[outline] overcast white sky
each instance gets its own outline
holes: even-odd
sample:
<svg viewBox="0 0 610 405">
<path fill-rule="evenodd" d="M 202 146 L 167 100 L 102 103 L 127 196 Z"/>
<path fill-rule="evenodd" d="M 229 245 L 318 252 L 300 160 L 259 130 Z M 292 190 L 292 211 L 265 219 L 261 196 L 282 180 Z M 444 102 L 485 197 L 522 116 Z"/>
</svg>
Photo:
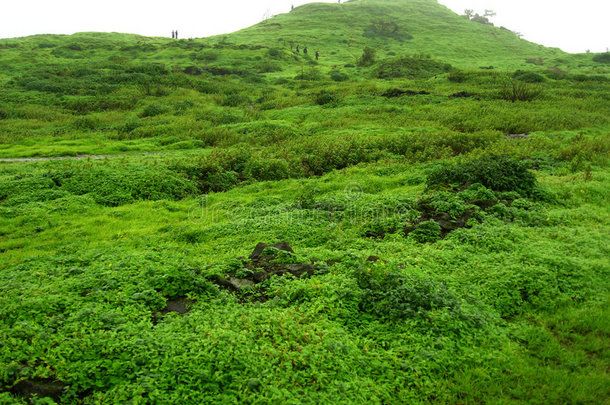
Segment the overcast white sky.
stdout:
<svg viewBox="0 0 610 405">
<path fill-rule="evenodd" d="M 122 32 L 153 36 L 170 36 L 173 29 L 178 29 L 181 38 L 206 36 L 230 32 L 252 25 L 260 21 L 268 10 L 272 14 L 287 12 L 292 4 L 296 6 L 311 2 L 307 0 L 57 0 L 0 0 L 0 38 L 14 37 L 46 33 L 69 34 L 82 31 Z M 499 26 L 503 26 L 523 34 L 526 39 L 549 46 L 559 47 L 568 52 L 583 52 L 588 49 L 597 52 L 605 51 L 610 45 L 610 0 L 438 0 L 443 4 L 461 14 L 466 7 L 482 13 L 484 9 L 492 9 L 498 13 L 492 21 Z M 320 0 L 324 2 L 334 2 L 337 0 Z"/>
</svg>

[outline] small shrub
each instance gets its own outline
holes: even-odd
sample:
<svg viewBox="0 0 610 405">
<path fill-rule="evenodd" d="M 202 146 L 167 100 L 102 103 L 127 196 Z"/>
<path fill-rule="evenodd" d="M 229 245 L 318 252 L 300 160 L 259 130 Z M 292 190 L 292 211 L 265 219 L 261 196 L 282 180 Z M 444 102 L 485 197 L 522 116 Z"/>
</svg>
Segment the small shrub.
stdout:
<svg viewBox="0 0 610 405">
<path fill-rule="evenodd" d="M 267 73 L 278 72 L 283 70 L 281 66 L 271 61 L 266 60 L 257 66 L 258 71 L 261 73 Z"/>
<path fill-rule="evenodd" d="M 468 77 L 466 73 L 460 70 L 456 69 L 452 69 L 449 73 L 448 80 L 452 82 L 459 83 L 466 81 L 467 77 Z"/>
<path fill-rule="evenodd" d="M 505 100 L 513 102 L 520 101 L 531 101 L 537 98 L 542 94 L 542 90 L 527 83 L 517 80 L 510 80 L 505 82 L 504 82 L 500 91 L 500 97 Z"/>
<path fill-rule="evenodd" d="M 268 56 L 275 59 L 282 59 L 282 53 L 280 49 L 274 48 L 272 48 L 268 50 Z"/>
<path fill-rule="evenodd" d="M 390 268 L 386 265 L 373 265 L 369 268 L 359 270 L 356 274 L 358 285 L 363 291 L 360 304 L 361 310 L 386 320 L 395 321 L 412 318 L 424 317 L 427 312 L 434 310 L 448 309 L 455 311 L 459 311 L 460 303 L 456 296 L 450 292 L 444 284 L 421 276 L 403 274 L 399 270 Z"/>
<path fill-rule="evenodd" d="M 339 100 L 338 96 L 335 95 L 327 91 L 322 91 L 316 95 L 315 100 L 316 104 L 321 105 L 325 105 L 337 103 Z"/>
<path fill-rule="evenodd" d="M 345 73 L 341 72 L 337 70 L 332 70 L 329 74 L 330 78 L 335 81 L 337 82 L 341 82 L 345 81 L 349 79 L 349 76 Z"/>
<path fill-rule="evenodd" d="M 288 164 L 285 160 L 277 159 L 251 159 L 246 166 L 245 173 L 246 177 L 264 181 L 273 180 L 279 180 L 288 178 L 290 173 Z"/>
<path fill-rule="evenodd" d="M 600 63 L 610 63 L 610 52 L 605 52 L 607 53 L 602 53 L 597 55 L 592 58 L 593 61 Z"/>
<path fill-rule="evenodd" d="M 169 109 L 169 107 L 165 105 L 155 103 L 147 106 L 144 109 L 139 115 L 141 118 L 158 116 L 159 115 L 166 113 Z"/>
<path fill-rule="evenodd" d="M 358 65 L 364 67 L 371 66 L 376 63 L 375 62 L 375 56 L 376 52 L 375 49 L 369 47 L 365 47 L 363 51 L 363 53 L 361 57 L 358 61 Z"/>
<path fill-rule="evenodd" d="M 472 160 L 465 163 L 460 163 L 442 167 L 434 170 L 427 176 L 427 183 L 429 188 L 452 185 L 463 187 L 475 183 L 479 183 L 486 187 L 495 191 L 513 191 L 518 192 L 523 195 L 531 195 L 537 186 L 537 182 L 533 173 L 528 170 L 526 162 L 518 161 L 508 156 L 500 155 L 495 155 Z"/>
<path fill-rule="evenodd" d="M 78 118 L 74 121 L 73 126 L 78 129 L 85 130 L 92 130 L 96 128 L 99 123 L 98 120 L 92 117 L 88 116 L 84 116 Z"/>
<path fill-rule="evenodd" d="M 530 72 L 518 70 L 513 73 L 512 77 L 518 80 L 528 83 L 539 83 L 544 81 L 544 77 L 541 75 L 534 72 Z"/>
<path fill-rule="evenodd" d="M 441 227 L 435 220 L 430 220 L 419 223 L 415 228 L 409 235 L 413 237 L 417 242 L 422 243 L 431 243 L 435 242 L 440 239 L 441 235 Z"/>
<path fill-rule="evenodd" d="M 235 107 L 247 104 L 251 102 L 250 98 L 247 95 L 238 93 L 236 94 L 230 94 L 223 96 L 221 103 L 222 106 Z"/>
</svg>

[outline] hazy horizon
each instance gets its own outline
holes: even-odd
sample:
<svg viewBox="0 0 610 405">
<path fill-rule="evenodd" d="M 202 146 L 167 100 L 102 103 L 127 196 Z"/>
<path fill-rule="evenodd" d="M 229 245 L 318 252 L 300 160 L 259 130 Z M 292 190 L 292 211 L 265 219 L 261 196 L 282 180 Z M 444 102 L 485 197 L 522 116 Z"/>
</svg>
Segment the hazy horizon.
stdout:
<svg viewBox="0 0 610 405">
<path fill-rule="evenodd" d="M 52 2 L 37 0 L 24 0 L 4 5 L 4 11 L 0 17 L 0 38 L 10 38 L 41 34 L 70 34 L 87 31 L 131 33 L 148 36 L 171 36 L 171 30 L 178 30 L 181 38 L 204 37 L 233 32 L 258 23 L 266 16 L 289 12 L 292 5 L 297 6 L 313 2 L 305 0 L 226 0 L 221 3 L 200 3 L 194 0 L 183 0 L 170 3 L 157 0 L 122 2 L 117 0 L 83 2 L 75 0 L 59 0 Z M 486 8 L 493 10 L 498 14 L 491 21 L 497 26 L 503 26 L 523 35 L 524 39 L 551 47 L 557 47 L 567 52 L 605 52 L 610 44 L 610 26 L 604 21 L 610 10 L 610 6 L 599 0 L 581 0 L 578 8 L 546 0 L 533 1 L 519 0 L 438 0 L 441 3 L 461 15 L 466 7 L 482 14 Z M 335 0 L 321 0 L 320 2 L 335 3 Z"/>
</svg>

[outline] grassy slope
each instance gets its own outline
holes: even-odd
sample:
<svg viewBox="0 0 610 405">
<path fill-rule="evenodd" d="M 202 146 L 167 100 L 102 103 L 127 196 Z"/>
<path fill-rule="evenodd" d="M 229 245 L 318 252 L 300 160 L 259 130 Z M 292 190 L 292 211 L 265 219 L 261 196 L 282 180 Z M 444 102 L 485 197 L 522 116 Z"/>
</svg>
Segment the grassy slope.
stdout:
<svg viewBox="0 0 610 405">
<path fill-rule="evenodd" d="M 365 0 L 343 4 L 311 4 L 239 32 L 220 37 L 175 41 L 122 34 L 83 33 L 70 36 L 40 36 L 0 41 L 0 157 L 86 153 L 162 152 L 152 156 L 125 156 L 105 161 L 66 161 L 0 164 L 0 307 L 0 372 L 0 402 L 26 403 L 4 391 L 23 379 L 48 378 L 66 382 L 65 403 L 200 403 L 204 402 L 319 403 L 521 403 L 599 403 L 609 396 L 608 351 L 610 316 L 608 276 L 609 90 L 607 65 L 591 62 L 592 55 L 569 55 L 522 41 L 507 31 L 466 21 L 432 1 Z M 500 152 L 526 163 L 544 190 L 482 216 L 482 221 L 434 243 L 422 243 L 400 231 L 412 218 L 415 201 L 428 194 L 447 210 L 459 208 L 454 192 L 426 190 L 426 175 L 445 162 L 462 162 Z M 299 255 L 327 263 L 327 272 L 307 279 L 279 278 L 266 285 L 269 302 L 246 302 L 209 284 L 207 276 L 230 271 L 237 257 L 248 255 L 256 243 L 288 240 Z M 407 54 L 425 54 L 463 69 L 463 81 L 451 81 L 449 73 L 376 80 L 374 67 L 348 67 L 367 45 L 376 48 L 379 63 Z M 498 96 L 508 75 L 518 68 L 542 74 L 543 82 L 527 85 L 543 91 L 535 100 L 510 102 Z M 362 37 L 363 32 L 374 18 L 396 19 L 413 40 Z M 385 274 L 398 274 L 400 283 L 384 285 L 389 303 L 371 299 L 362 283 L 363 271 L 382 283 Z M 159 314 L 168 298 L 184 295 L 197 300 L 189 314 Z M 290 52 L 291 40 L 323 53 L 319 63 Z M 232 75 L 185 75 L 188 66 L 231 69 Z M 425 90 L 432 94 L 386 98 L 381 95 L 391 88 Z M 554 65 L 569 73 L 559 78 L 543 74 Z M 333 68 L 349 76 L 347 81 L 330 80 Z M 543 58 L 543 67 L 525 63 L 525 58 Z M 475 97 L 449 98 L 457 92 L 471 92 Z M 320 95 L 331 95 L 330 103 L 319 105 Z M 382 259 L 374 265 L 365 260 L 372 254 Z M 429 309 L 408 310 L 418 302 Z M 528 138 L 507 137 L 529 131 Z M 295 79 L 303 71 L 311 80 Z M 366 236 L 383 230 L 385 237 Z M 495 71 L 479 70 L 493 64 Z"/>
</svg>

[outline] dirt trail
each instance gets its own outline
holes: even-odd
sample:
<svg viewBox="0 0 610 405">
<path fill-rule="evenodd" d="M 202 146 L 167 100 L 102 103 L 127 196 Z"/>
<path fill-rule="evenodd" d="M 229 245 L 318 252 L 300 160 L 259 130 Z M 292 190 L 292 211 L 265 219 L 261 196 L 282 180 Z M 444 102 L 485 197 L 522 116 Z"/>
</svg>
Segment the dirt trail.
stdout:
<svg viewBox="0 0 610 405">
<path fill-rule="evenodd" d="M 56 160 L 75 160 L 98 159 L 117 158 L 121 157 L 132 156 L 143 156 L 156 155 L 160 153 L 148 152 L 143 153 L 119 154 L 88 155 L 61 156 L 43 157 L 34 157 L 12 158 L 0 158 L 0 163 L 25 162 L 36 162 Z"/>
</svg>

